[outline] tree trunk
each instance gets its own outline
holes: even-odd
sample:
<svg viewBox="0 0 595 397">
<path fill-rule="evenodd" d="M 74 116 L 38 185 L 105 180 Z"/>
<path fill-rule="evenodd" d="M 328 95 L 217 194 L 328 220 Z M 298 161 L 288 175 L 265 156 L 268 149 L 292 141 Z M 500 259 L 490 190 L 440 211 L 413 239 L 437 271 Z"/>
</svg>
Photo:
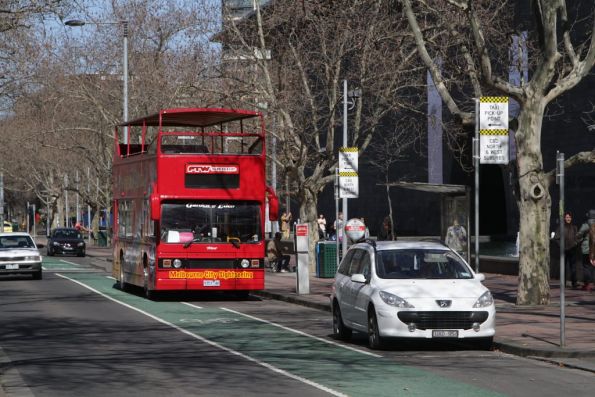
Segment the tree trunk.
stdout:
<svg viewBox="0 0 595 397">
<path fill-rule="evenodd" d="M 518 282 L 517 305 L 547 305 L 550 299 L 549 274 L 550 262 L 549 235 L 549 223 L 551 208 L 551 197 L 549 193 L 549 178 L 543 171 L 540 139 L 544 107 L 543 101 L 537 98 L 525 102 L 519 117 L 519 127 L 516 137 L 518 151 L 517 160 L 520 193 L 519 202 L 520 224 L 519 283 Z"/>
</svg>

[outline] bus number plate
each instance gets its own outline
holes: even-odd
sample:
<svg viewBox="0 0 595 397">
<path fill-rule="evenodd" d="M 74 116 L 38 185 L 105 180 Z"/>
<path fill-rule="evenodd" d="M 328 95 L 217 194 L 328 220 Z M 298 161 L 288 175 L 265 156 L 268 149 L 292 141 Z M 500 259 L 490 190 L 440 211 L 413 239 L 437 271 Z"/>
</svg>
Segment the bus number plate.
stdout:
<svg viewBox="0 0 595 397">
<path fill-rule="evenodd" d="M 220 285 L 220 280 L 203 280 L 203 286 L 206 287 L 219 287 Z"/>
</svg>

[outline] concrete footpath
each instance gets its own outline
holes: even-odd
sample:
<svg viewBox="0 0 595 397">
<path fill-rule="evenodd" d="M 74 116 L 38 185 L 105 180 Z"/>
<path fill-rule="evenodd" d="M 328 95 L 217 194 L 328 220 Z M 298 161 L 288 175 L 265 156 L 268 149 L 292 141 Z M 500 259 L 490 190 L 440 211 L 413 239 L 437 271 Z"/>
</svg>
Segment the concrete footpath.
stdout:
<svg viewBox="0 0 595 397">
<path fill-rule="evenodd" d="M 561 348 L 560 305 L 560 288 L 557 280 L 551 281 L 551 303 L 546 306 L 519 306 L 515 305 L 517 284 L 517 277 L 497 274 L 486 274 L 484 285 L 490 289 L 496 301 L 497 310 L 494 349 L 507 353 L 553 362 L 563 366 L 595 372 L 595 293 L 566 288 L 565 301 L 565 346 Z M 310 294 L 296 294 L 296 273 L 277 273 L 267 272 L 265 280 L 265 289 L 253 293 L 260 296 L 284 301 L 330 312 L 330 296 L 333 279 L 310 276 Z M 95 259 L 92 264 L 111 272 L 111 248 L 88 247 L 87 254 Z"/>
</svg>

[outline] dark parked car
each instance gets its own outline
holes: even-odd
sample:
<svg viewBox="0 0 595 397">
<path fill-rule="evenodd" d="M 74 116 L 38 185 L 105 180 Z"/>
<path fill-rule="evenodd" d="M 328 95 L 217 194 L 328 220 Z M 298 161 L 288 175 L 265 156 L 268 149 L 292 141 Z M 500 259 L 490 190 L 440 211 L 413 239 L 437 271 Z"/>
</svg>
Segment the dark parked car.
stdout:
<svg viewBox="0 0 595 397">
<path fill-rule="evenodd" d="M 86 245 L 81 232 L 74 228 L 58 228 L 51 231 L 47 244 L 47 255 L 52 256 L 56 254 L 75 254 L 81 257 L 85 256 Z"/>
</svg>

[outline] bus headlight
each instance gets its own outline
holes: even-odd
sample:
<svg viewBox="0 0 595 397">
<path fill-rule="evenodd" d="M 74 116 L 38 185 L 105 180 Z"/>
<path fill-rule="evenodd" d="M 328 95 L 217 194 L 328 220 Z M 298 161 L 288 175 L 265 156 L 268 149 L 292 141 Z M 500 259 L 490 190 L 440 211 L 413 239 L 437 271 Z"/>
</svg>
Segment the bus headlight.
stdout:
<svg viewBox="0 0 595 397">
<path fill-rule="evenodd" d="M 250 262 L 246 259 L 242 259 L 242 260 L 240 264 L 242 268 L 248 268 L 250 264 Z"/>
<path fill-rule="evenodd" d="M 179 259 L 174 259 L 173 262 L 173 267 L 178 269 L 179 268 L 182 266 L 182 261 Z"/>
</svg>

